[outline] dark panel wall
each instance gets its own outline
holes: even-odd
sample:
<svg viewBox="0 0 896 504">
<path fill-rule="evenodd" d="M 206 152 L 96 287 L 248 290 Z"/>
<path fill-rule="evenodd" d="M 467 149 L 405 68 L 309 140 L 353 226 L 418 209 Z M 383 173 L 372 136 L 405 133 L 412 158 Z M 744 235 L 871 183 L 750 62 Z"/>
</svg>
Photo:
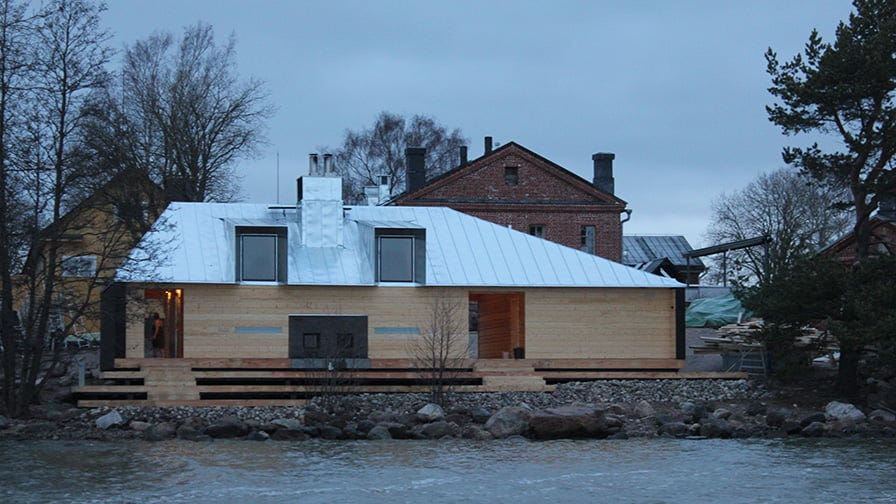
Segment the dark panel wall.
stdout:
<svg viewBox="0 0 896 504">
<path fill-rule="evenodd" d="M 306 358 L 318 359 L 331 358 L 367 358 L 368 352 L 368 316 L 291 315 L 289 319 L 289 358 L 299 359 Z M 318 348 L 309 348 L 305 346 L 306 335 L 318 335 Z M 339 337 L 345 334 L 352 334 L 351 346 L 347 346 Z"/>
<path fill-rule="evenodd" d="M 126 340 L 126 286 L 121 283 L 113 283 L 102 291 L 100 303 L 101 312 L 100 327 L 101 336 L 100 355 L 101 370 L 109 370 L 114 369 L 114 358 L 125 358 Z"/>
</svg>

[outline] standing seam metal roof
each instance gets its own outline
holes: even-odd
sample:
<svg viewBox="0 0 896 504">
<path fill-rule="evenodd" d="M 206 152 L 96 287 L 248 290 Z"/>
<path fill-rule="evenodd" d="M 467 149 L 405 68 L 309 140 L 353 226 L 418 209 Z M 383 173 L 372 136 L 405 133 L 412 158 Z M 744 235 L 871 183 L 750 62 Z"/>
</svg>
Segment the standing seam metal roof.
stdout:
<svg viewBox="0 0 896 504">
<path fill-rule="evenodd" d="M 174 202 L 166 209 L 156 226 L 132 253 L 129 263 L 148 262 L 152 268 L 121 268 L 117 280 L 137 282 L 236 283 L 235 246 L 237 226 L 286 227 L 288 243 L 288 285 L 376 285 L 372 245 L 361 228 L 425 228 L 426 286 L 532 287 L 630 287 L 671 288 L 684 287 L 678 282 L 642 271 L 442 207 L 408 207 L 366 206 L 346 207 L 342 247 L 305 247 L 300 242 L 300 228 L 295 210 L 274 209 L 262 204 L 190 203 Z M 153 251 L 151 259 L 146 251 Z"/>
</svg>

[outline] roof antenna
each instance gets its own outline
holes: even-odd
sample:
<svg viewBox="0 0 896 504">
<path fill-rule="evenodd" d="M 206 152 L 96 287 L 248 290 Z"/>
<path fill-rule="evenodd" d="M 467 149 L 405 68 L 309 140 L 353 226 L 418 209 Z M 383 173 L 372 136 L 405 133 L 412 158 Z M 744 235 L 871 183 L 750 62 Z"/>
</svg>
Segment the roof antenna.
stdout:
<svg viewBox="0 0 896 504">
<path fill-rule="evenodd" d="M 276 153 L 276 202 L 279 206 L 280 202 L 280 171 L 279 154 L 279 150 Z"/>
</svg>

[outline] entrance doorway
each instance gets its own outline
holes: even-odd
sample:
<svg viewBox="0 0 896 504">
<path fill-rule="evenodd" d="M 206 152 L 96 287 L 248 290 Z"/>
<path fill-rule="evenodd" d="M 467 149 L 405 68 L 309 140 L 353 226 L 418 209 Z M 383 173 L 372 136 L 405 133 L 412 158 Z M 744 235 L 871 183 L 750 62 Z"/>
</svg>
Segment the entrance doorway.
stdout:
<svg viewBox="0 0 896 504">
<path fill-rule="evenodd" d="M 475 304 L 478 309 L 478 318 L 475 329 L 478 333 L 478 359 L 525 358 L 525 318 L 524 293 L 514 292 L 506 293 L 480 293 L 470 294 L 469 299 L 471 304 Z"/>
<path fill-rule="evenodd" d="M 145 289 L 146 307 L 147 311 L 145 328 L 147 349 L 151 351 L 151 340 L 153 332 L 153 314 L 158 313 L 163 322 L 164 336 L 163 347 L 164 351 L 163 355 L 169 358 L 183 358 L 183 289 Z"/>
</svg>

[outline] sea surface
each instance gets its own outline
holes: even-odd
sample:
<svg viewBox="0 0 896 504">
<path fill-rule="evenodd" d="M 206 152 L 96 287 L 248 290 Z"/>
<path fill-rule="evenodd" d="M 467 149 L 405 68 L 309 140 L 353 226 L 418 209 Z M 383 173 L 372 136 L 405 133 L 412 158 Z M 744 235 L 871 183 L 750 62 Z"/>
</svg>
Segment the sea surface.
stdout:
<svg viewBox="0 0 896 504">
<path fill-rule="evenodd" d="M 851 502 L 896 502 L 896 440 L 700 440 L 642 439 L 611 441 L 567 441 L 533 442 L 515 439 L 503 441 L 398 441 L 352 442 L 325 441 L 283 442 L 221 441 L 198 443 L 181 441 L 157 442 L 0 441 L 0 503 L 52 502 L 158 502 L 223 503 L 286 502 L 305 503 L 328 502 L 450 503 L 473 502 L 564 502 L 729 503 L 786 502 L 836 503 Z"/>
</svg>

